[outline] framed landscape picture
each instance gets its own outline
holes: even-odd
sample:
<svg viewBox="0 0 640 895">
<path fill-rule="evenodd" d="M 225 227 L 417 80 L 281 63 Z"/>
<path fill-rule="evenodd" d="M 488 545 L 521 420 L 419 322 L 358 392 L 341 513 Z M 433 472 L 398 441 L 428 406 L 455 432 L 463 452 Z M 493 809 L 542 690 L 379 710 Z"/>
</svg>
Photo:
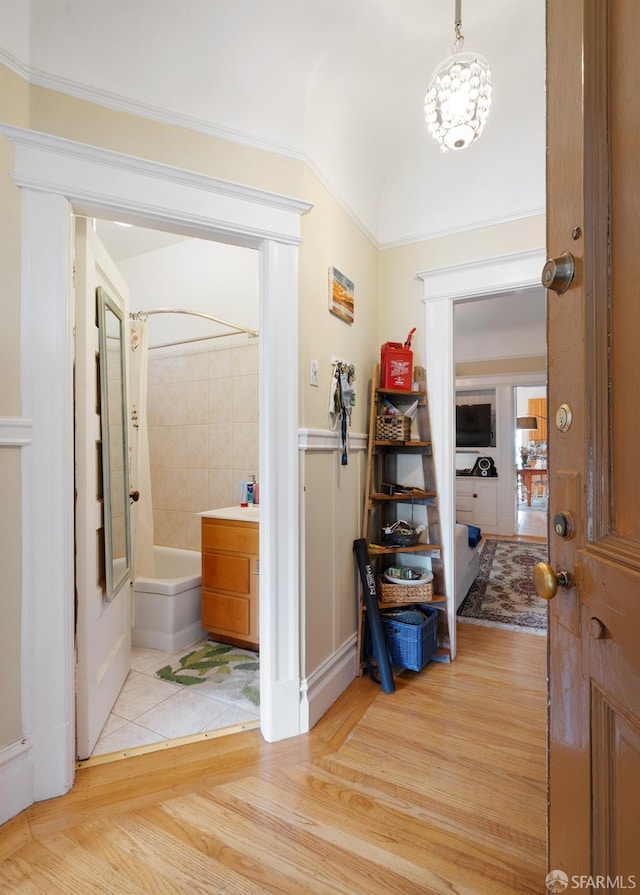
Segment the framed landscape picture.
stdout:
<svg viewBox="0 0 640 895">
<path fill-rule="evenodd" d="M 350 324 L 354 323 L 354 283 L 334 267 L 329 267 L 329 309 L 331 312 Z"/>
</svg>

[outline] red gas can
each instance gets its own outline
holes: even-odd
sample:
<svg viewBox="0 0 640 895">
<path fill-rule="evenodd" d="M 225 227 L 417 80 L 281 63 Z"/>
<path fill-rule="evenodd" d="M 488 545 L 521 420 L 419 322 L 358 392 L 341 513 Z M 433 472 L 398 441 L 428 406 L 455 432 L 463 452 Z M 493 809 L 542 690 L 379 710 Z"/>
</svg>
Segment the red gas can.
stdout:
<svg viewBox="0 0 640 895">
<path fill-rule="evenodd" d="M 413 354 L 410 347 L 413 329 L 409 334 L 404 344 L 396 342 L 386 342 L 381 347 L 380 372 L 380 388 L 412 391 L 413 375 Z"/>
</svg>

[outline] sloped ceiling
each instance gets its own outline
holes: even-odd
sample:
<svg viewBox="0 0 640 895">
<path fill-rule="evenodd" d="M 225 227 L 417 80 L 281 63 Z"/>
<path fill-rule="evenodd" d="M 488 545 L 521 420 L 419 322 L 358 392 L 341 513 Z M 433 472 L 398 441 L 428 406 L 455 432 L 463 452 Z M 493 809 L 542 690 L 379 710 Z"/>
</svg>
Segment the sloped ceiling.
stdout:
<svg viewBox="0 0 640 895">
<path fill-rule="evenodd" d="M 423 98 L 433 69 L 450 53 L 453 41 L 454 0 L 30 0 L 0 0 L 0 59 L 37 83 L 114 107 L 119 107 L 307 160 L 375 241 L 383 247 L 543 212 L 545 191 L 544 48 L 544 0 L 463 0 L 462 15 L 466 47 L 485 54 L 493 69 L 493 108 L 481 139 L 465 151 L 442 153 L 423 125 Z"/>
</svg>

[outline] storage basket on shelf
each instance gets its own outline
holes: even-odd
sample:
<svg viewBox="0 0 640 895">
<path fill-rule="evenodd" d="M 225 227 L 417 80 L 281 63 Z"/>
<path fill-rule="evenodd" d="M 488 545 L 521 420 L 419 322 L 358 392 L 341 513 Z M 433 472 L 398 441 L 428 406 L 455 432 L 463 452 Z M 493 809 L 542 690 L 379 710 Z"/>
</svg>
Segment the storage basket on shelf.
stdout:
<svg viewBox="0 0 640 895">
<path fill-rule="evenodd" d="M 429 580 L 413 582 L 409 584 L 400 580 L 396 583 L 391 582 L 383 576 L 379 576 L 378 585 L 379 598 L 381 602 L 402 602 L 411 603 L 430 602 L 433 598 L 433 575 Z"/>
<path fill-rule="evenodd" d="M 381 541 L 384 546 L 390 546 L 409 547 L 417 544 L 421 533 L 425 529 L 424 525 L 415 526 L 403 520 L 399 520 L 389 525 L 383 526 L 381 534 Z"/>
<path fill-rule="evenodd" d="M 431 660 L 437 648 L 438 609 L 430 607 L 415 607 L 410 609 L 388 610 L 381 613 L 381 617 L 389 660 L 393 666 L 415 671 L 420 671 Z"/>
<path fill-rule="evenodd" d="M 376 417 L 376 440 L 381 441 L 409 441 L 411 436 L 411 419 L 403 415 L 398 415 L 390 416 L 380 415 Z"/>
</svg>

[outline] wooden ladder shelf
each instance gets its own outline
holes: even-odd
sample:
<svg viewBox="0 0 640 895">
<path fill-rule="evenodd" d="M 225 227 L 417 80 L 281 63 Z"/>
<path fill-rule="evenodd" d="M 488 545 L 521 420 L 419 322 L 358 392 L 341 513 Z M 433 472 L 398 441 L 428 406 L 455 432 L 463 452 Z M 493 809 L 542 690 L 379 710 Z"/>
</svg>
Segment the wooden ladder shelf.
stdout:
<svg viewBox="0 0 640 895">
<path fill-rule="evenodd" d="M 377 579 L 391 566 L 403 565 L 403 557 L 417 554 L 429 561 L 418 564 L 423 568 L 430 566 L 433 574 L 433 594 L 429 600 L 416 599 L 413 604 L 424 604 L 441 610 L 438 614 L 439 646 L 434 661 L 450 661 L 446 605 L 446 594 L 443 565 L 438 498 L 431 437 L 431 429 L 426 384 L 418 391 L 397 390 L 380 387 L 380 368 L 374 365 L 371 382 L 365 498 L 362 536 L 367 542 L 370 561 Z M 426 526 L 417 544 L 410 546 L 383 545 L 383 528 L 399 519 Z M 403 412 L 417 402 L 417 407 L 410 431 L 395 429 L 389 438 L 389 427 L 379 421 L 386 400 Z M 364 670 L 363 643 L 366 611 L 361 589 L 359 593 L 357 654 L 359 676 Z M 380 609 L 412 605 L 406 601 L 396 602 L 379 600 Z M 418 485 L 403 485 L 399 479 L 406 475 L 407 469 L 412 480 L 420 480 Z M 424 378 L 424 371 L 417 366 L 415 374 Z M 415 561 L 405 564 L 415 566 Z M 396 438 L 399 433 L 403 440 Z"/>
</svg>

